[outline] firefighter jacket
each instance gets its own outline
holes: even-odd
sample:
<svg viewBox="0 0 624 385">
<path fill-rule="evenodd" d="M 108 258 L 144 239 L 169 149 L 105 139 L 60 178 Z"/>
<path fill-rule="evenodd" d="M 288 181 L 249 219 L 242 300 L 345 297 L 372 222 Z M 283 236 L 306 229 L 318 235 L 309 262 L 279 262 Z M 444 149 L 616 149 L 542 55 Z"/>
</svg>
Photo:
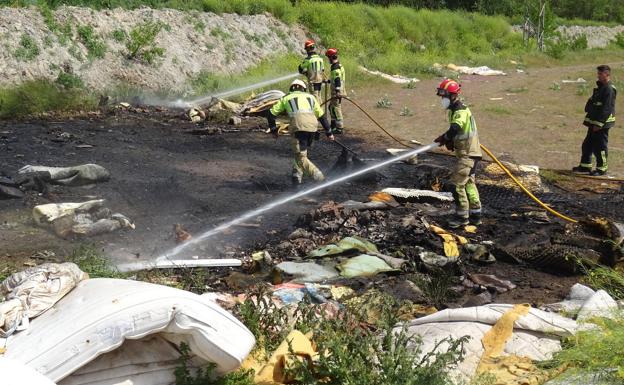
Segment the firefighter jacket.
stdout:
<svg viewBox="0 0 624 385">
<path fill-rule="evenodd" d="M 585 106 L 586 115 L 583 124 L 588 127 L 594 125 L 603 128 L 609 128 L 613 126 L 615 122 L 615 103 L 617 90 L 610 81 L 605 85 L 597 81 L 597 86 L 593 91 L 592 95 L 588 100 Z"/>
</svg>

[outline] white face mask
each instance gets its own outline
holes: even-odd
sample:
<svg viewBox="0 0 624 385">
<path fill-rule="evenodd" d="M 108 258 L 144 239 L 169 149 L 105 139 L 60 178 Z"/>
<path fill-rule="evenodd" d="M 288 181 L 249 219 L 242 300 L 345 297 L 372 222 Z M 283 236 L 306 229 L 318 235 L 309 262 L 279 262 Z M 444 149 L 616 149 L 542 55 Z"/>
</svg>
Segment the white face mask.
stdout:
<svg viewBox="0 0 624 385">
<path fill-rule="evenodd" d="M 449 98 L 445 97 L 444 97 L 442 98 L 441 99 L 441 105 L 444 109 L 448 109 L 451 103 L 451 100 Z"/>
</svg>

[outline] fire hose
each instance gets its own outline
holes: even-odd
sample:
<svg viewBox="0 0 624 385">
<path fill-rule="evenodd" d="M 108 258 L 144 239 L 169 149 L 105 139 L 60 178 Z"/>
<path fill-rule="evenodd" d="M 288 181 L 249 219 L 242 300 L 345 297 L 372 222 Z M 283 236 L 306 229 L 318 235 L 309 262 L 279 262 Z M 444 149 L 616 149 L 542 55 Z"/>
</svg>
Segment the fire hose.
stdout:
<svg viewBox="0 0 624 385">
<path fill-rule="evenodd" d="M 569 217 L 553 209 L 538 198 L 532 193 L 512 174 L 510 170 L 501 163 L 488 148 L 481 144 L 480 147 L 507 175 L 526 195 L 551 214 L 564 220 L 573 223 L 578 223 L 578 220 Z M 380 129 L 388 136 L 398 143 L 405 147 L 414 148 L 411 144 L 408 144 L 398 139 L 392 135 L 375 119 L 363 108 L 355 101 L 345 96 L 340 97 L 350 102 L 366 116 Z M 335 98 L 331 98 L 324 103 L 326 103 Z"/>
</svg>

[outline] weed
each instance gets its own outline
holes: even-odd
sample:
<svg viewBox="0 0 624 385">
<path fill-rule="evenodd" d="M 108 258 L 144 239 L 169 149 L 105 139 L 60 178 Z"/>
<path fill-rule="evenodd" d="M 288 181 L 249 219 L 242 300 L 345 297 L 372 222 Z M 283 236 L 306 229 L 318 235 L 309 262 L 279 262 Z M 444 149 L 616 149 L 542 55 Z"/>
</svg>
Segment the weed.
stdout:
<svg viewBox="0 0 624 385">
<path fill-rule="evenodd" d="M 254 385 L 252 370 L 242 370 L 226 374 L 226 376 L 218 377 L 215 371 L 216 366 L 213 362 L 204 368 L 191 369 L 191 356 L 189 346 L 183 342 L 179 346 L 180 354 L 179 363 L 174 372 L 176 380 L 175 385 Z"/>
<path fill-rule="evenodd" d="M 608 267 L 596 267 L 586 272 L 586 276 L 583 279 L 584 283 L 597 290 L 600 289 L 604 290 L 617 300 L 624 299 L 624 273 Z"/>
<path fill-rule="evenodd" d="M 499 115 L 511 115 L 512 111 L 505 107 L 501 106 L 489 106 L 484 108 L 485 111 Z"/>
<path fill-rule="evenodd" d="M 210 43 L 206 43 L 205 46 L 208 51 L 212 51 L 216 46 L 214 44 Z"/>
<path fill-rule="evenodd" d="M 155 40 L 157 36 L 163 27 L 163 23 L 153 22 L 147 22 L 137 26 L 130 31 L 129 37 L 126 43 L 126 47 L 128 51 L 127 55 L 128 59 L 133 60 L 143 61 L 149 64 L 153 64 L 157 58 L 163 57 L 165 50 L 162 48 L 157 46 Z"/>
<path fill-rule="evenodd" d="M 112 265 L 108 259 L 104 258 L 94 245 L 87 244 L 83 244 L 73 251 L 66 259 L 67 262 L 75 262 L 84 272 L 88 273 L 91 278 L 99 278 L 103 277 L 108 278 L 124 278 L 125 275 L 117 271 L 117 269 Z"/>
<path fill-rule="evenodd" d="M 201 33 L 205 31 L 206 25 L 202 20 L 194 20 L 193 25 L 194 30 Z"/>
<path fill-rule="evenodd" d="M 16 59 L 23 61 L 28 61 L 32 60 L 39 55 L 40 51 L 38 46 L 32 37 L 24 33 L 21 37 L 19 45 L 21 45 L 15 50 L 14 55 Z"/>
<path fill-rule="evenodd" d="M 573 181 L 574 177 L 567 175 L 561 174 L 555 171 L 546 169 L 540 168 L 539 173 L 540 177 L 548 183 L 553 184 L 557 184 L 558 182 L 562 182 Z"/>
<path fill-rule="evenodd" d="M 111 36 L 113 39 L 114 40 L 120 43 L 122 43 L 127 39 L 125 31 L 121 29 L 117 29 L 111 32 Z"/>
<path fill-rule="evenodd" d="M 582 96 L 585 95 L 589 94 L 590 90 L 589 86 L 587 84 L 583 83 L 582 84 L 578 84 L 576 88 L 576 95 Z"/>
<path fill-rule="evenodd" d="M 593 377 L 592 381 L 573 382 L 577 383 L 622 383 L 624 379 L 624 317 L 619 313 L 614 319 L 599 319 L 591 321 L 599 326 L 586 331 L 579 331 L 573 336 L 564 341 L 563 350 L 555 354 L 552 364 L 560 366 L 569 366 L 583 373 L 589 374 Z"/>
<path fill-rule="evenodd" d="M 47 80 L 32 80 L 21 83 L 17 86 L 0 89 L 0 118 L 15 117 L 20 117 L 43 112 L 52 111 L 72 111 L 90 109 L 95 107 L 98 104 L 93 96 L 85 93 L 84 90 L 75 88 L 67 90 L 54 83 Z"/>
<path fill-rule="evenodd" d="M 382 98 L 377 101 L 376 107 L 379 108 L 389 108 L 392 106 L 392 102 L 391 101 L 386 94 Z"/>
<path fill-rule="evenodd" d="M 432 305 L 439 308 L 443 307 L 443 305 L 452 299 L 455 295 L 454 291 L 450 288 L 454 285 L 454 280 L 453 276 L 442 271 L 438 272 L 435 272 L 427 276 L 418 275 L 411 279 L 423 292 L 428 302 Z"/>
<path fill-rule="evenodd" d="M 77 33 L 79 38 L 82 43 L 87 49 L 89 59 L 99 58 L 103 58 L 106 52 L 107 48 L 106 44 L 102 40 L 96 33 L 92 26 L 88 25 L 82 25 L 77 27 Z"/>
<path fill-rule="evenodd" d="M 85 85 L 80 77 L 71 73 L 60 71 L 58 76 L 55 82 L 59 85 L 66 89 L 82 88 Z"/>
<path fill-rule="evenodd" d="M 560 83 L 556 82 L 553 82 L 549 89 L 555 91 L 559 91 L 561 90 L 561 86 Z"/>
<path fill-rule="evenodd" d="M 406 106 L 404 106 L 401 110 L 399 114 L 401 116 L 405 116 L 410 117 L 408 116 L 413 116 L 413 112 Z"/>
<path fill-rule="evenodd" d="M 615 40 L 614 40 L 616 45 L 621 48 L 624 48 L 624 32 L 621 32 L 616 35 Z"/>
<path fill-rule="evenodd" d="M 227 32 L 221 28 L 217 26 L 210 31 L 210 35 L 214 37 L 223 39 L 224 40 L 231 38 L 231 35 Z"/>
<path fill-rule="evenodd" d="M 415 89 L 416 87 L 416 82 L 412 80 L 411 80 L 403 86 L 403 88 L 408 89 Z"/>
<path fill-rule="evenodd" d="M 69 47 L 68 51 L 70 55 L 77 59 L 77 60 L 82 62 L 83 60 L 84 59 L 82 54 L 78 47 L 79 46 L 73 45 Z"/>
</svg>

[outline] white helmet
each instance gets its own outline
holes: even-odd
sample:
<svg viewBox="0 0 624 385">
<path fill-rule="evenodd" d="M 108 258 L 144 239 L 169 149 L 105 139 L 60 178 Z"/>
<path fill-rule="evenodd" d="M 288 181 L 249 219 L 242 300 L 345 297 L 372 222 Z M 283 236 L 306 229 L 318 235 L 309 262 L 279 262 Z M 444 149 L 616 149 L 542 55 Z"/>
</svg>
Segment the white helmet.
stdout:
<svg viewBox="0 0 624 385">
<path fill-rule="evenodd" d="M 295 87 L 299 87 L 303 89 L 304 91 L 307 88 L 306 83 L 299 79 L 296 79 L 290 84 L 290 88 L 288 88 L 292 91 Z"/>
</svg>

